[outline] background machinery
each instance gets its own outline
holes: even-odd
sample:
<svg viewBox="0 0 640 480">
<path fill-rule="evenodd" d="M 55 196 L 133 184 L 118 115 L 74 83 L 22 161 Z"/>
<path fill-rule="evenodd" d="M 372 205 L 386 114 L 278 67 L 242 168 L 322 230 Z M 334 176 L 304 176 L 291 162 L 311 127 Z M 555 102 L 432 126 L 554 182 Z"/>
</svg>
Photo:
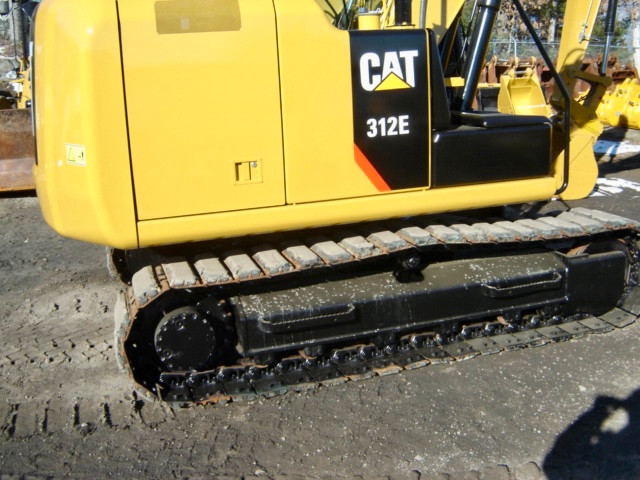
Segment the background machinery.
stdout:
<svg viewBox="0 0 640 480">
<path fill-rule="evenodd" d="M 0 91 L 0 99 L 2 103 L 0 109 L 0 192 L 31 190 L 35 188 L 33 177 L 31 171 L 35 156 L 35 143 L 31 118 L 31 90 L 30 47 L 29 34 L 32 16 L 39 2 L 35 1 L 15 0 L 0 1 L 0 15 L 14 15 L 15 34 L 14 43 L 17 67 L 6 75 L 12 90 Z"/>
<path fill-rule="evenodd" d="M 94 0 L 79 7 L 76 0 L 42 0 L 35 22 L 33 103 L 38 153 L 34 172 L 43 215 L 62 235 L 111 246 L 110 265 L 127 285 L 115 308 L 118 359 L 141 387 L 165 400 L 182 403 L 247 398 L 396 371 L 503 347 L 529 344 L 604 328 L 593 315 L 625 316 L 616 308 L 637 291 L 638 225 L 614 215 L 580 209 L 540 218 L 500 218 L 502 205 L 586 196 L 593 188 L 597 172 L 592 146 L 601 128 L 593 112 L 608 83 L 599 77 L 587 79 L 593 87 L 581 105 L 571 98 L 598 3 L 568 0 L 557 69 L 541 50 L 557 82 L 550 116 L 547 107 L 522 115 L 533 98 L 522 93 L 540 84 L 505 82 L 504 93 L 514 112 L 488 112 L 472 108 L 499 0 L 478 0 L 468 36 L 459 28 L 463 1 L 330 2 L 306 0 Z M 518 0 L 513 0 L 535 41 L 540 42 Z"/>
</svg>

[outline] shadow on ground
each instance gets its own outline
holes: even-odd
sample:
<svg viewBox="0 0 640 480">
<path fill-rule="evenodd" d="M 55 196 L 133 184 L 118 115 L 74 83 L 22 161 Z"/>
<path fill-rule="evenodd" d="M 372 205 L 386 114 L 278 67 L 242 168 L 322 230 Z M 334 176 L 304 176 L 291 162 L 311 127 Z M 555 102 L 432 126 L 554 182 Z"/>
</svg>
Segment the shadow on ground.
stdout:
<svg viewBox="0 0 640 480">
<path fill-rule="evenodd" d="M 564 480 L 568 478 L 584 479 L 623 480 L 634 480 L 640 478 L 640 389 L 625 399 L 603 396 L 598 397 L 589 411 L 582 415 L 559 436 L 543 463 L 543 470 L 549 480 Z"/>
<path fill-rule="evenodd" d="M 35 190 L 22 190 L 18 191 L 6 191 L 0 192 L 0 199 L 5 198 L 28 198 L 37 196 Z"/>
<path fill-rule="evenodd" d="M 599 165 L 599 175 L 602 176 L 608 174 L 640 168 L 640 154 L 632 153 L 615 154 L 609 155 L 601 153 L 596 153 L 595 156 Z M 603 132 L 598 139 L 615 142 L 621 142 L 626 141 L 632 144 L 640 144 L 640 130 L 622 127 L 614 127 L 616 128 L 607 127 Z"/>
<path fill-rule="evenodd" d="M 617 157 L 611 157 L 607 160 L 601 160 L 599 159 L 607 157 L 603 155 L 598 155 L 599 160 L 598 164 L 600 177 L 604 176 L 608 174 L 631 170 L 640 168 L 640 155 L 636 155 L 617 160 Z"/>
</svg>

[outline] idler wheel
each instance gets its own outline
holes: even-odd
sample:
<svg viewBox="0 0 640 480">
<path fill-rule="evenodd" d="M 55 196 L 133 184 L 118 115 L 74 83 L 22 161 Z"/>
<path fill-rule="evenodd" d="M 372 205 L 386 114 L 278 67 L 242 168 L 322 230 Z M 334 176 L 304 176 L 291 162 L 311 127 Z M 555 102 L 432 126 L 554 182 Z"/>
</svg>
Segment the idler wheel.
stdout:
<svg viewBox="0 0 640 480">
<path fill-rule="evenodd" d="M 164 315 L 157 326 L 154 335 L 154 343 L 156 351 L 161 361 L 169 371 L 186 371 L 206 369 L 213 366 L 214 361 L 218 355 L 218 343 L 214 326 L 210 320 L 202 313 L 192 307 L 181 307 Z"/>
</svg>

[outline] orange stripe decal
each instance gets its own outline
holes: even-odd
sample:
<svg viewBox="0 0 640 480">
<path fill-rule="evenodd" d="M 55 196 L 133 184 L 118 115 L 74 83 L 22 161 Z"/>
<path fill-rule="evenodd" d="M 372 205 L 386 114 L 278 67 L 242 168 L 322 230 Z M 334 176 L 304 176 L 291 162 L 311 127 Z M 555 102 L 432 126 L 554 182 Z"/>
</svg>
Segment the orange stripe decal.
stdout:
<svg viewBox="0 0 640 480">
<path fill-rule="evenodd" d="M 364 154 L 354 142 L 354 148 L 355 160 L 357 164 L 377 189 L 377 190 L 383 192 L 392 190 L 379 173 L 373 166 Z"/>
</svg>

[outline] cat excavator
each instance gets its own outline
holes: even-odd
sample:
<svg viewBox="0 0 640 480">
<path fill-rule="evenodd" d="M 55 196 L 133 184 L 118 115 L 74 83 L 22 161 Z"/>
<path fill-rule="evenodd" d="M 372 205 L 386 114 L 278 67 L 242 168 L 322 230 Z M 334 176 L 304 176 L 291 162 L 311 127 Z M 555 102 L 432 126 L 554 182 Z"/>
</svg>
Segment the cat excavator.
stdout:
<svg viewBox="0 0 640 480">
<path fill-rule="evenodd" d="M 603 76 L 585 78 L 579 67 L 598 11 L 598 1 L 567 0 L 560 52 L 555 67 L 519 0 L 512 1 L 556 80 L 550 108 L 531 109 L 533 83 L 514 77 L 501 83 L 502 111 L 479 110 L 474 96 L 501 0 L 476 0 L 470 21 L 463 20 L 463 0 L 344 0 L 91 0 L 42 0 L 34 20 L 33 107 L 37 145 L 34 174 L 43 217 L 61 235 L 108 246 L 110 268 L 124 283 L 115 306 L 115 348 L 118 361 L 142 391 L 174 404 L 239 401 L 368 377 L 621 328 L 638 317 L 638 222 L 583 207 L 542 215 L 503 206 L 582 198 L 591 192 L 598 174 L 592 146 L 601 129 L 594 112 L 608 82 Z M 589 81 L 592 90 L 580 105 L 571 96 L 577 79 Z"/>
</svg>

